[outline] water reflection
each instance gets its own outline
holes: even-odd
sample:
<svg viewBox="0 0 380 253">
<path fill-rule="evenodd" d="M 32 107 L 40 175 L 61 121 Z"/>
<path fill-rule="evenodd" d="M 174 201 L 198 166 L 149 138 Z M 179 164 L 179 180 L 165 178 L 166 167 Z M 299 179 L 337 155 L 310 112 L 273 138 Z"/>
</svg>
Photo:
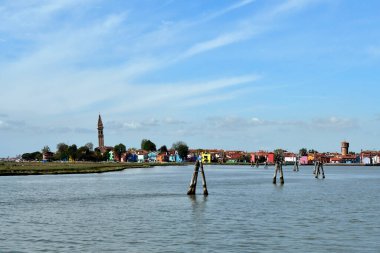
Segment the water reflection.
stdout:
<svg viewBox="0 0 380 253">
<path fill-rule="evenodd" d="M 284 186 L 284 184 L 273 184 L 276 190 L 278 191 L 282 191 Z"/>
<path fill-rule="evenodd" d="M 207 201 L 207 196 L 202 195 L 204 196 L 201 197 L 196 195 L 188 195 L 189 199 L 190 199 L 193 212 L 200 213 L 198 212 L 203 212 L 205 210 Z"/>
</svg>

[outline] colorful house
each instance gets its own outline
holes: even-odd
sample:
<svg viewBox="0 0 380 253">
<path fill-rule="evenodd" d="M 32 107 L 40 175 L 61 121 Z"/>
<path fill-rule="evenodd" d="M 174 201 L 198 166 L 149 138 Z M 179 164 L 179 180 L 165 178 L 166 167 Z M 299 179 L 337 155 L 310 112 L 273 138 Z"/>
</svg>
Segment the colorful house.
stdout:
<svg viewBox="0 0 380 253">
<path fill-rule="evenodd" d="M 183 162 L 183 159 L 179 156 L 177 151 L 172 152 L 174 151 L 170 152 L 169 158 L 169 162 L 175 162 L 180 163 L 178 162 Z"/>
<path fill-rule="evenodd" d="M 342 155 L 341 158 L 342 161 L 340 162 L 348 164 L 355 163 L 359 163 L 360 161 L 360 157 L 354 154 L 349 154 L 345 155 Z"/>
<path fill-rule="evenodd" d="M 343 160 L 339 157 L 333 157 L 331 158 L 330 159 L 330 163 L 337 164 L 337 163 L 341 163 L 342 161 Z"/>
<path fill-rule="evenodd" d="M 308 161 L 308 164 L 312 164 L 314 162 L 315 158 L 315 154 L 313 153 L 309 153 L 307 157 Z"/>
<path fill-rule="evenodd" d="M 308 156 L 301 156 L 299 161 L 301 165 L 307 165 L 308 163 Z"/>
<path fill-rule="evenodd" d="M 227 163 L 235 163 L 239 162 L 242 157 L 244 154 L 244 152 L 242 151 L 227 151 L 223 154 L 225 154 L 225 158 L 227 161 Z"/>
<path fill-rule="evenodd" d="M 297 159 L 297 155 L 293 153 L 287 152 L 285 152 L 284 155 L 284 162 L 287 163 L 295 163 Z"/>
<path fill-rule="evenodd" d="M 251 157 L 250 162 L 252 163 L 256 163 L 256 161 L 261 162 L 274 163 L 274 153 L 272 152 L 262 151 L 258 151 L 250 154 Z"/>
<path fill-rule="evenodd" d="M 159 153 L 155 152 L 151 152 L 147 155 L 148 157 L 148 161 L 151 162 L 157 162 L 157 154 Z"/>
<path fill-rule="evenodd" d="M 169 157 L 166 152 L 161 153 L 157 154 L 157 162 L 161 163 L 166 162 L 167 162 L 169 161 Z"/>
<path fill-rule="evenodd" d="M 52 152 L 44 152 L 43 155 L 43 159 L 42 157 L 43 162 L 50 161 L 53 159 L 54 153 Z"/>
<path fill-rule="evenodd" d="M 211 163 L 211 154 L 209 153 L 202 153 L 201 155 L 202 159 L 202 163 Z"/>
<path fill-rule="evenodd" d="M 143 150 L 138 150 L 137 152 L 136 150 L 138 161 L 138 162 L 142 163 L 143 162 L 147 162 L 148 160 L 148 153 L 150 152 Z"/>
<path fill-rule="evenodd" d="M 375 164 L 379 164 L 380 162 L 380 152 L 378 151 L 362 151 L 360 155 L 360 157 L 361 163 L 370 165 Z"/>
<path fill-rule="evenodd" d="M 268 153 L 267 158 L 267 163 L 272 164 L 274 164 L 274 154 L 275 153 L 272 152 Z"/>
<path fill-rule="evenodd" d="M 135 153 L 128 153 L 127 156 L 127 161 L 130 162 L 137 162 L 138 160 L 138 155 Z"/>
</svg>

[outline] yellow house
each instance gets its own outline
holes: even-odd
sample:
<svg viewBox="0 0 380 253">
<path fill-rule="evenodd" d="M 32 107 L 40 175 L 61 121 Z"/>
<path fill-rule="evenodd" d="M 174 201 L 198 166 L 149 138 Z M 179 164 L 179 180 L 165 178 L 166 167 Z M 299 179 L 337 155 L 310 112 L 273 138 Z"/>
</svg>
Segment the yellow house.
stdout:
<svg viewBox="0 0 380 253">
<path fill-rule="evenodd" d="M 308 155 L 308 159 L 309 163 L 310 161 L 313 162 L 314 160 L 314 153 L 309 153 Z"/>
<path fill-rule="evenodd" d="M 202 159 L 202 163 L 211 163 L 211 154 L 209 153 L 202 153 L 201 155 Z"/>
</svg>

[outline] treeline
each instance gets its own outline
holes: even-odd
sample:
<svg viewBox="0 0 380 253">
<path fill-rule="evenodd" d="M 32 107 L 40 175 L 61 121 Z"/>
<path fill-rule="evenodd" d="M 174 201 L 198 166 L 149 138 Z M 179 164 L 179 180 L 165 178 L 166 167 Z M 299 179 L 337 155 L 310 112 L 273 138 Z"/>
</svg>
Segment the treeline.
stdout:
<svg viewBox="0 0 380 253">
<path fill-rule="evenodd" d="M 106 151 L 102 152 L 98 147 L 94 149 L 94 145 L 90 142 L 82 146 L 78 147 L 76 144 L 68 145 L 65 143 L 61 143 L 57 144 L 55 153 L 51 152 L 51 151 L 49 146 L 45 146 L 39 151 L 34 152 L 30 153 L 26 153 L 22 154 L 22 159 L 29 161 L 40 161 L 44 159 L 51 161 L 67 161 L 71 160 L 78 161 L 105 161 L 109 160 L 110 152 L 113 152 L 113 154 L 120 158 L 122 154 L 129 152 L 130 153 L 134 153 L 138 150 L 135 148 L 129 148 L 128 151 L 126 147 L 123 143 L 118 144 L 111 148 L 107 147 Z M 144 138 L 141 142 L 141 149 L 149 152 L 154 151 L 161 153 L 169 151 L 166 145 L 164 145 L 157 149 L 155 144 L 150 140 Z M 179 141 L 172 144 L 172 149 L 177 151 L 180 157 L 185 159 L 187 157 L 189 149 L 185 142 Z"/>
<path fill-rule="evenodd" d="M 56 161 L 67 161 L 71 159 L 77 161 L 104 161 L 108 158 L 97 148 L 94 149 L 92 143 L 88 143 L 78 148 L 76 144 L 68 145 L 64 143 L 58 143 L 57 146 L 57 150 L 55 153 L 51 152 L 50 147 L 45 145 L 42 150 L 31 153 L 26 153 L 22 154 L 22 159 L 29 161 L 41 161 L 45 153 L 45 160 Z"/>
</svg>

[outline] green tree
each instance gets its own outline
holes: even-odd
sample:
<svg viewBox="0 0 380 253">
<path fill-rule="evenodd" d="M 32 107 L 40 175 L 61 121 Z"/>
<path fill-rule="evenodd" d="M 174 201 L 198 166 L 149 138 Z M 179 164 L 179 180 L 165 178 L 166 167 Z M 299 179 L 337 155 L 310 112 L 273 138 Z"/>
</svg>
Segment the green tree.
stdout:
<svg viewBox="0 0 380 253">
<path fill-rule="evenodd" d="M 167 145 L 164 145 L 160 147 L 159 150 L 160 153 L 168 152 L 168 150 L 166 146 Z"/>
<path fill-rule="evenodd" d="M 32 153 L 34 160 L 36 160 L 41 161 L 43 157 L 41 152 L 37 151 Z"/>
<path fill-rule="evenodd" d="M 104 161 L 108 161 L 110 156 L 110 151 L 109 150 L 105 150 L 107 151 L 103 153 L 102 156 L 102 160 Z"/>
<path fill-rule="evenodd" d="M 312 149 L 307 152 L 309 153 L 317 153 L 319 152 L 313 149 Z"/>
<path fill-rule="evenodd" d="M 121 155 L 126 152 L 126 146 L 124 144 L 120 143 L 120 144 L 114 146 L 114 151 L 118 156 L 120 162 L 121 160 Z"/>
<path fill-rule="evenodd" d="M 74 144 L 73 144 L 69 147 L 68 148 L 68 156 L 72 158 L 71 159 L 75 160 L 73 161 L 77 160 L 77 153 L 78 149 L 76 145 Z"/>
<path fill-rule="evenodd" d="M 189 149 L 186 143 L 182 141 L 177 141 L 179 142 L 173 143 L 172 148 L 173 149 L 177 151 L 179 156 L 183 159 L 186 159 L 189 151 Z"/>
<path fill-rule="evenodd" d="M 151 141 L 147 139 L 143 139 L 141 142 L 141 149 L 148 151 L 156 151 L 156 145 Z"/>
<path fill-rule="evenodd" d="M 299 155 L 302 156 L 307 156 L 307 149 L 305 148 L 301 148 L 299 151 Z"/>
<path fill-rule="evenodd" d="M 24 153 L 23 155 L 22 153 L 22 157 L 21 155 L 22 159 L 23 159 L 27 161 L 33 160 L 31 158 L 31 154 L 29 153 Z"/>
<path fill-rule="evenodd" d="M 284 150 L 282 149 L 277 149 L 275 150 L 274 151 L 274 157 L 275 161 L 284 161 Z"/>
<path fill-rule="evenodd" d="M 267 158 L 264 156 L 258 156 L 257 160 L 259 164 L 260 163 L 263 163 L 267 161 Z"/>
<path fill-rule="evenodd" d="M 92 142 L 89 142 L 84 145 L 88 148 L 89 151 L 94 151 L 94 146 Z"/>
<path fill-rule="evenodd" d="M 241 154 L 240 158 L 239 159 L 240 162 L 244 162 L 245 163 L 250 162 L 251 157 L 250 154 L 244 153 L 246 154 Z"/>
<path fill-rule="evenodd" d="M 50 152 L 50 147 L 46 145 L 46 147 L 45 145 L 42 149 L 42 153 L 45 153 Z"/>
<path fill-rule="evenodd" d="M 91 160 L 90 156 L 90 152 L 91 152 L 89 148 L 86 143 L 86 145 L 85 146 L 81 146 L 77 151 L 77 159 L 80 160 L 84 161 Z"/>
<path fill-rule="evenodd" d="M 100 149 L 96 148 L 95 147 L 94 153 L 94 157 L 95 161 L 102 161 L 103 159 L 102 153 L 101 153 Z"/>
<path fill-rule="evenodd" d="M 22 156 L 21 155 L 22 159 L 29 161 L 34 161 L 38 160 L 38 161 L 42 160 L 42 153 L 38 151 L 31 153 L 24 153 Z"/>
<path fill-rule="evenodd" d="M 63 143 L 59 143 L 58 145 L 57 143 L 57 151 L 55 157 L 56 160 L 67 160 L 68 158 L 68 150 L 69 146 L 67 144 Z"/>
</svg>

